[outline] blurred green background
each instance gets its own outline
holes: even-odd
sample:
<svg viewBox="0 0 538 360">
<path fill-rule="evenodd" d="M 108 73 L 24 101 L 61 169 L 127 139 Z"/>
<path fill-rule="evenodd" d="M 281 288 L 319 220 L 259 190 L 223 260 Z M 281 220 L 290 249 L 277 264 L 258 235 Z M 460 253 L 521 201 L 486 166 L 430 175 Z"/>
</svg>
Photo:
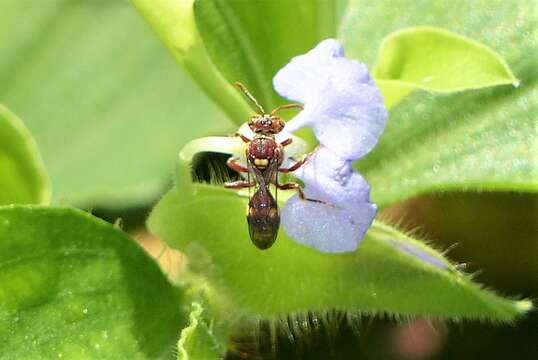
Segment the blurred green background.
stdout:
<svg viewBox="0 0 538 360">
<path fill-rule="evenodd" d="M 177 152 L 181 145 L 195 137 L 232 132 L 235 127 L 225 116 L 179 68 L 129 3 L 121 0 L 0 0 L 0 101 L 21 117 L 36 139 L 52 179 L 54 202 L 95 209 L 97 214 L 111 221 L 123 217 L 132 230 L 143 227 L 147 211 L 169 186 Z M 512 325 L 496 325 L 465 322 L 450 323 L 364 318 L 352 327 L 337 314 L 315 329 L 316 314 L 304 330 L 281 330 L 273 341 L 264 331 L 264 326 L 246 328 L 237 334 L 229 352 L 229 358 L 277 358 L 456 359 L 538 359 L 538 316 L 534 313 Z M 447 256 L 464 265 L 467 272 L 475 273 L 478 281 L 508 296 L 538 298 L 538 195 L 511 193 L 446 193 L 419 197 L 386 210 L 380 215 L 424 234 L 439 248 L 451 248 Z M 529 54 L 530 62 L 536 54 Z"/>
<path fill-rule="evenodd" d="M 130 4 L 121 0 L 21 0 L 0 0 L 0 101 L 23 119 L 38 143 L 53 184 L 53 202 L 87 206 L 97 204 L 112 207 L 147 205 L 168 187 L 177 152 L 183 143 L 195 137 L 234 130 L 229 121 L 182 72 Z"/>
</svg>

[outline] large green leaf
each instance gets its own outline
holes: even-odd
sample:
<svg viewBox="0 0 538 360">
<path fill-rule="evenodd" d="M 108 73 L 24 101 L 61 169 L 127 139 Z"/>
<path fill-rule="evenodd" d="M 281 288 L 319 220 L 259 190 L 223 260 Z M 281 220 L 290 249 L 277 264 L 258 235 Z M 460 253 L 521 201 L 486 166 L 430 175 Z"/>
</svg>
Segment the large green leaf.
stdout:
<svg viewBox="0 0 538 360">
<path fill-rule="evenodd" d="M 375 150 L 359 164 L 372 186 L 374 200 L 384 206 L 424 192 L 444 190 L 501 190 L 538 191 L 538 150 L 536 118 L 538 113 L 538 96 L 536 64 L 538 60 L 538 18 L 530 15 L 535 9 L 535 1 L 521 1 L 517 6 L 503 1 L 458 1 L 447 3 L 422 0 L 388 1 L 384 0 L 373 3 L 361 0 L 351 0 L 344 21 L 340 27 L 340 34 L 349 55 L 371 64 L 375 62 L 377 44 L 391 32 L 410 26 L 421 25 L 438 26 L 478 41 L 490 47 L 503 57 L 521 83 L 518 88 L 506 87 L 469 92 L 448 96 L 432 96 L 420 91 L 392 109 L 386 130 Z"/>
<path fill-rule="evenodd" d="M 48 203 L 50 196 L 50 185 L 49 180 L 36 144 L 22 122 L 6 108 L 0 105 L 0 205 L 19 203 L 39 204 Z"/>
<path fill-rule="evenodd" d="M 322 253 L 295 243 L 282 232 L 274 246 L 267 251 L 260 251 L 250 243 L 244 213 L 247 199 L 220 187 L 197 184 L 191 193 L 174 189 L 163 198 L 150 217 L 149 228 L 172 247 L 185 251 L 189 257 L 191 270 L 207 277 L 211 288 L 221 304 L 228 304 L 237 311 L 272 317 L 295 312 L 340 309 L 363 312 L 459 318 L 480 318 L 498 321 L 510 321 L 530 308 L 530 302 L 503 299 L 472 282 L 468 276 L 461 273 L 440 254 L 414 239 L 378 222 L 373 225 L 359 249 L 353 253 L 335 254 Z"/>
<path fill-rule="evenodd" d="M 229 1 L 211 0 L 197 0 L 194 5 L 196 22 L 206 48 L 214 64 L 231 83 L 238 81 L 243 82 L 261 104 L 268 110 L 283 102 L 272 89 L 272 79 L 276 72 L 294 56 L 305 52 L 313 47 L 321 40 L 335 35 L 336 2 L 319 0 L 290 1 L 286 0 L 254 1 L 233 0 Z M 235 119 L 242 123 L 245 119 Z"/>
<path fill-rule="evenodd" d="M 186 320 L 179 312 L 178 295 L 154 261 L 128 237 L 116 228 L 81 211 L 69 208 L 26 206 L 0 207 L 0 321 L 0 359 L 67 358 L 102 359 L 137 358 L 154 359 L 162 355 L 172 356 L 173 344 Z"/>
<path fill-rule="evenodd" d="M 373 76 L 382 90 L 386 106 L 390 107 L 396 103 L 404 96 L 415 89 L 421 89 L 440 92 L 451 92 L 510 84 L 517 86 L 518 82 L 502 58 L 489 48 L 468 38 L 437 28 L 424 26 L 407 28 L 393 33 L 386 37 L 381 44 L 378 56 L 378 61 L 372 71 Z"/>
<path fill-rule="evenodd" d="M 168 56 L 165 49 L 149 31 L 134 9 L 123 0 L 96 1 L 88 0 L 66 1 L 0 0 L 0 101 L 8 106 L 24 120 L 40 147 L 53 184 L 55 201 L 67 202 L 85 205 L 102 205 L 119 206 L 145 203 L 156 198 L 167 185 L 175 154 L 184 142 L 203 135 L 233 131 L 232 124 L 180 70 Z"/>
</svg>

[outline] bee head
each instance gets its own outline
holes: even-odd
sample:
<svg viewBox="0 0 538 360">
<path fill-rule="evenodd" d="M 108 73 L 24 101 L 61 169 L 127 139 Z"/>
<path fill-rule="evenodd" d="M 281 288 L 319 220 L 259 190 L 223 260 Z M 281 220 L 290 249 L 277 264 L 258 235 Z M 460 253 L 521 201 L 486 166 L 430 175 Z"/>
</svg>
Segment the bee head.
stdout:
<svg viewBox="0 0 538 360">
<path fill-rule="evenodd" d="M 259 115 L 255 115 L 251 117 L 248 123 L 249 127 L 254 133 L 267 134 L 276 134 L 282 131 L 285 124 L 284 120 L 280 117 L 275 115 L 267 114 L 263 114 Z"/>
<path fill-rule="evenodd" d="M 303 106 L 299 104 L 290 104 L 282 105 L 276 108 L 269 114 L 265 113 L 265 110 L 245 87 L 244 85 L 239 82 L 234 83 L 252 103 L 256 106 L 257 114 L 252 116 L 249 120 L 248 125 L 254 133 L 263 134 L 276 134 L 282 131 L 285 125 L 284 120 L 275 114 L 278 112 L 287 109 L 303 109 Z"/>
</svg>

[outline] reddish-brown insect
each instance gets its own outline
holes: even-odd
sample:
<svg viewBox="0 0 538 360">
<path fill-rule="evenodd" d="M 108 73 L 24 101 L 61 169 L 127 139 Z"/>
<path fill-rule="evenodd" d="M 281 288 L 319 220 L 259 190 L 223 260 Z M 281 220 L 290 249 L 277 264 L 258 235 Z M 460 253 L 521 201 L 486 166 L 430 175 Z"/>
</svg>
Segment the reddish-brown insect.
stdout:
<svg viewBox="0 0 538 360">
<path fill-rule="evenodd" d="M 282 110 L 295 108 L 302 109 L 302 104 L 289 104 L 278 107 L 269 114 L 265 113 L 263 108 L 241 83 L 236 82 L 236 86 L 255 104 L 258 113 L 250 118 L 248 125 L 255 135 L 252 139 L 238 133 L 234 135 L 240 137 L 247 145 L 246 153 L 247 168 L 238 163 L 238 158 L 229 158 L 227 164 L 230 168 L 238 172 L 248 174 L 248 180 L 243 180 L 224 183 L 225 188 L 256 188 L 248 203 L 247 216 L 250 237 L 253 243 L 260 249 L 268 249 L 275 242 L 280 224 L 280 216 L 276 197 L 278 189 L 284 190 L 295 189 L 299 191 L 299 195 L 304 199 L 303 193 L 299 184 L 293 182 L 280 184 L 278 177 L 279 172 L 284 173 L 295 171 L 305 163 L 307 156 L 288 168 L 281 168 L 284 158 L 284 147 L 292 143 L 291 137 L 279 143 L 274 136 L 283 130 L 285 123 L 283 119 L 275 114 Z M 271 194 L 270 187 L 273 183 L 275 190 L 275 197 Z"/>
</svg>

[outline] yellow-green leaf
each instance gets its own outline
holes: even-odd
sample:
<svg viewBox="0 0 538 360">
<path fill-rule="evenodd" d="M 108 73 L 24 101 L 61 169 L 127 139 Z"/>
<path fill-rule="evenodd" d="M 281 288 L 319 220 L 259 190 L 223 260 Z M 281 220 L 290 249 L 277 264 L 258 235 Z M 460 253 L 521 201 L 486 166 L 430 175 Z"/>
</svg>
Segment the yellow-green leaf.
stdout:
<svg viewBox="0 0 538 360">
<path fill-rule="evenodd" d="M 20 203 L 33 204 L 47 204 L 50 200 L 51 191 L 49 179 L 36 144 L 29 132 L 21 121 L 5 107 L 0 104 L 0 205 Z"/>
<path fill-rule="evenodd" d="M 201 304 L 194 302 L 191 307 L 191 312 L 189 316 L 189 325 L 182 330 L 180 338 L 178 342 L 178 360 L 216 360 L 222 358 L 222 350 L 212 331 L 211 327 L 203 317 L 204 310 Z"/>
<path fill-rule="evenodd" d="M 501 56 L 485 45 L 473 40 L 439 28 L 423 26 L 406 28 L 390 34 L 382 41 L 378 56 L 378 60 L 373 70 L 373 75 L 383 92 L 387 106 L 391 107 L 407 94 L 415 89 L 421 89 L 445 93 L 507 84 L 518 85 L 519 83 Z"/>
</svg>

